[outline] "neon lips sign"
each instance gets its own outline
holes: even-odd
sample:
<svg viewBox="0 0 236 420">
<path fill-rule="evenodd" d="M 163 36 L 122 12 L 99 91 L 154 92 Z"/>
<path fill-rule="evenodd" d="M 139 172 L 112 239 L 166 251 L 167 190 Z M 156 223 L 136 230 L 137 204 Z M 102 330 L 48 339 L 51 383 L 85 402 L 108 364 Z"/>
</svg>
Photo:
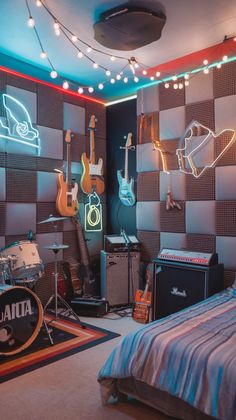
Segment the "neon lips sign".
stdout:
<svg viewBox="0 0 236 420">
<path fill-rule="evenodd" d="M 40 144 L 39 131 L 33 127 L 31 119 L 29 114 L 27 110 L 23 104 L 13 97 L 4 93 L 2 96 L 3 103 L 6 113 L 6 123 L 0 117 L 0 138 L 1 138 L 25 145 L 36 150 L 38 155 L 40 155 Z"/>
</svg>

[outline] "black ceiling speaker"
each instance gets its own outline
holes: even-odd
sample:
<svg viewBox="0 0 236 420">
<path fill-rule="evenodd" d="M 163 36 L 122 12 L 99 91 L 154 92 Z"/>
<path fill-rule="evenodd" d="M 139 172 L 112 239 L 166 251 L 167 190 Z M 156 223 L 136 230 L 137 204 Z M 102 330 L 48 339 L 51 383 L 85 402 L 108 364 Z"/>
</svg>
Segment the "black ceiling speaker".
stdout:
<svg viewBox="0 0 236 420">
<path fill-rule="evenodd" d="M 108 48 L 127 51 L 133 50 L 139 48 L 159 39 L 166 21 L 166 17 L 162 11 L 154 11 L 141 7 L 125 4 L 100 14 L 100 20 L 94 24 L 94 38 L 101 44 Z"/>
</svg>

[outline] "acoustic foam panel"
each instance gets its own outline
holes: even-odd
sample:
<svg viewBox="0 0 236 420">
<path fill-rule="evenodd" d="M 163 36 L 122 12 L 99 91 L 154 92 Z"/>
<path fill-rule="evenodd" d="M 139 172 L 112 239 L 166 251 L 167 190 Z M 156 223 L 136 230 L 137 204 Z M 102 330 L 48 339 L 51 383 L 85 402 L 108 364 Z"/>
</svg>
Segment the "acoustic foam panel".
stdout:
<svg viewBox="0 0 236 420">
<path fill-rule="evenodd" d="M 26 90 L 13 86 L 7 85 L 6 90 L 7 94 L 18 100 L 26 109 L 28 112 L 30 116 L 32 124 L 37 124 L 37 94 L 28 90 Z"/>
<path fill-rule="evenodd" d="M 160 249 L 165 248 L 181 249 L 186 248 L 186 234 L 182 233 L 166 232 L 161 232 L 160 235 Z"/>
<path fill-rule="evenodd" d="M 236 65 L 235 61 L 230 63 L 225 63 L 220 70 L 220 71 L 216 68 L 214 68 L 214 74 L 213 72 L 214 77 L 213 81 L 214 91 L 214 97 L 216 98 L 225 96 L 236 95 Z"/>
<path fill-rule="evenodd" d="M 160 140 L 176 139 L 177 137 L 181 137 L 185 129 L 185 108 L 184 106 L 180 106 L 178 107 L 164 110 L 160 111 L 159 115 L 160 129 Z"/>
<path fill-rule="evenodd" d="M 168 189 L 170 187 L 172 193 L 175 200 L 179 201 L 180 200 L 185 200 L 186 190 L 186 175 L 178 170 L 170 171 L 170 175 L 162 171 L 160 173 L 160 201 L 165 201 Z"/>
<path fill-rule="evenodd" d="M 144 202 L 138 201 L 136 207 L 137 228 L 138 230 L 155 231 L 160 231 L 160 202 L 154 201 L 142 201 Z"/>
<path fill-rule="evenodd" d="M 216 134 L 220 131 L 226 129 L 232 129 L 236 130 L 236 120 L 235 116 L 236 102 L 236 95 L 232 95 L 232 96 L 223 97 L 219 98 L 216 98 L 214 102 L 215 112 L 215 122 Z"/>
<path fill-rule="evenodd" d="M 6 230 L 5 234 L 8 235 L 22 235 L 20 234 L 26 235 L 29 230 L 32 230 L 32 232 L 36 232 L 36 204 L 24 203 L 11 203 L 7 202 L 6 205 Z"/>
<path fill-rule="evenodd" d="M 191 80 L 189 84 L 185 89 L 185 100 L 186 104 L 201 102 L 206 100 L 213 99 L 213 71 L 214 70 L 210 69 L 208 74 L 202 73 L 204 72 L 199 72 L 195 77 L 191 77 Z"/>
<path fill-rule="evenodd" d="M 235 271 L 224 270 L 224 287 L 226 288 L 232 286 L 233 282 L 234 284 L 235 278 Z"/>
<path fill-rule="evenodd" d="M 236 201 L 217 201 L 216 204 L 216 234 L 220 236 L 236 236 Z"/>
<path fill-rule="evenodd" d="M 24 90 L 33 92 L 37 92 L 37 84 L 34 82 L 25 78 L 20 77 L 9 74 L 7 74 L 7 85 L 10 85 Z"/>
<path fill-rule="evenodd" d="M 51 250 L 46 249 L 45 246 L 49 246 L 56 242 L 59 244 L 63 244 L 63 236 L 62 232 L 59 232 L 55 233 L 49 233 L 37 234 L 36 237 L 36 241 L 38 245 L 38 247 L 39 255 L 42 260 L 43 264 L 51 262 L 54 262 L 54 257 L 55 255 L 53 251 Z M 60 250 L 57 255 L 58 261 L 62 260 L 63 258 L 63 254 L 62 250 Z"/>
<path fill-rule="evenodd" d="M 100 254 L 100 252 L 103 247 L 103 232 L 101 231 L 99 232 L 85 232 L 85 239 L 87 244 L 89 255 L 91 258 L 96 255 Z"/>
<path fill-rule="evenodd" d="M 181 210 L 174 208 L 170 210 L 166 210 L 166 203 L 161 201 L 160 206 L 160 230 L 163 232 L 185 232 L 185 203 L 180 201 L 179 203 L 181 207 Z"/>
<path fill-rule="evenodd" d="M 208 169 L 198 178 L 194 178 L 192 175 L 188 174 L 186 176 L 186 200 L 190 201 L 197 200 L 195 201 L 206 200 L 214 200 L 215 198 L 215 170 L 214 168 L 212 169 Z"/>
<path fill-rule="evenodd" d="M 63 94 L 56 90 L 44 85 L 38 84 L 37 105 L 38 112 L 37 119 L 37 124 L 44 127 L 48 127 L 63 130 Z"/>
<path fill-rule="evenodd" d="M 64 102 L 63 105 L 64 122 L 63 125 L 64 130 L 71 129 L 72 131 L 73 132 L 78 133 L 84 135 L 85 133 L 85 108 L 77 105 L 72 105 L 74 104 Z"/>
<path fill-rule="evenodd" d="M 5 153 L 0 152 L 0 167 L 5 167 L 6 165 Z"/>
<path fill-rule="evenodd" d="M 136 168 L 137 172 L 141 172 L 159 170 L 160 168 L 160 155 L 158 151 L 154 149 L 153 145 L 152 143 L 148 143 L 146 144 L 141 144 L 136 146 Z"/>
<path fill-rule="evenodd" d="M 86 113 L 85 132 L 88 129 L 91 116 L 91 115 L 95 115 L 97 121 L 96 122 L 95 141 L 97 137 L 105 139 L 106 139 L 106 107 L 103 105 L 98 104 L 88 101 L 85 104 Z"/>
<path fill-rule="evenodd" d="M 216 166 L 233 165 L 235 165 L 236 159 L 236 134 L 233 140 L 234 141 L 226 152 L 224 152 L 225 149 L 228 145 L 231 138 L 231 133 L 227 132 L 219 136 L 218 140 L 215 145 L 215 156 L 218 157 L 222 152 L 222 155 L 216 163 Z"/>
<path fill-rule="evenodd" d="M 137 115 L 150 113 L 151 112 L 155 111 L 159 111 L 159 90 L 157 85 L 153 85 L 155 86 L 151 86 L 144 89 L 140 89 L 137 94 Z"/>
<path fill-rule="evenodd" d="M 44 272 L 42 276 L 37 281 L 35 285 L 35 292 L 40 299 L 43 305 L 45 305 L 50 297 L 54 294 L 55 287 L 54 284 L 54 274 L 53 274 L 55 270 L 54 263 L 53 262 L 44 264 Z M 61 268 L 61 264 L 58 264 L 58 271 L 60 274 L 62 270 Z M 49 307 L 52 309 L 55 307 L 51 306 Z"/>
<path fill-rule="evenodd" d="M 6 154 L 6 167 L 11 168 L 19 169 L 36 170 L 37 168 L 37 160 L 36 156 L 32 156 L 28 155 L 9 153 L 10 154 Z"/>
<path fill-rule="evenodd" d="M 67 260 L 69 256 L 70 257 L 73 256 L 74 258 L 78 258 L 80 257 L 79 244 L 77 236 L 77 232 L 74 230 L 72 231 L 64 231 L 63 234 L 63 243 L 70 246 L 68 247 L 70 248 L 65 249 L 63 253 L 63 259 Z"/>
<path fill-rule="evenodd" d="M 5 236 L 0 236 L 0 247 L 1 249 L 5 247 Z"/>
<path fill-rule="evenodd" d="M 194 251 L 199 252 L 207 252 L 211 253 L 215 252 L 215 246 L 216 248 L 215 241 L 215 235 L 195 234 L 186 234 L 186 249 Z"/>
<path fill-rule="evenodd" d="M 6 177 L 5 168 L 0 168 L 0 201 L 5 201 L 6 199 Z"/>
<path fill-rule="evenodd" d="M 56 200 L 57 195 L 58 191 L 57 180 L 57 173 L 43 172 L 38 171 L 37 174 L 37 201 L 40 202 L 55 202 Z"/>
<path fill-rule="evenodd" d="M 236 270 L 236 260 L 235 256 L 236 242 L 236 237 L 222 236 L 216 236 L 216 251 L 218 254 L 219 258 L 219 262 L 224 264 L 225 268 L 229 270 Z"/>
<path fill-rule="evenodd" d="M 71 95 L 67 92 L 65 92 L 67 91 L 63 92 L 63 102 L 69 103 L 75 105 L 86 108 L 85 107 L 86 100 L 83 97 Z"/>
<path fill-rule="evenodd" d="M 56 129 L 48 127 L 40 126 L 38 126 L 39 133 L 41 141 L 41 147 L 40 156 L 43 157 L 57 159 L 63 159 L 63 131 L 61 130 Z"/>
<path fill-rule="evenodd" d="M 4 202 L 0 202 L 0 222 L 1 220 L 0 227 L 0 235 L 5 235 L 6 225 L 6 203 Z"/>
<path fill-rule="evenodd" d="M 138 174 L 137 183 L 137 200 L 140 201 L 158 201 L 159 199 L 159 172 L 155 171 L 156 172 L 146 172 L 140 173 Z"/>
<path fill-rule="evenodd" d="M 216 167 L 215 172 L 215 188 L 216 200 L 235 200 L 236 198 L 236 166 L 231 165 L 233 166 L 228 166 Z"/>
<path fill-rule="evenodd" d="M 32 171 L 12 169 L 7 169 L 6 174 L 7 197 L 7 201 L 18 202 L 36 202 L 37 198 L 37 175 L 36 171 Z"/>
<path fill-rule="evenodd" d="M 86 136 L 81 134 L 75 133 L 73 133 L 73 137 L 71 139 L 70 147 L 71 153 L 71 157 L 72 161 L 80 162 L 82 153 L 86 151 Z M 67 156 L 67 144 L 65 140 L 66 131 L 64 131 L 63 138 L 64 139 L 63 144 L 63 159 L 66 160 Z"/>
<path fill-rule="evenodd" d="M 55 168 L 62 170 L 63 168 L 63 160 L 46 158 L 39 157 L 38 159 L 37 157 L 37 167 L 38 171 L 42 171 L 51 172 L 55 173 Z"/>
<path fill-rule="evenodd" d="M 149 262 L 156 258 L 160 249 L 160 232 L 146 231 L 139 230 L 137 233 L 138 238 L 141 243 L 141 260 L 144 261 Z"/>
<path fill-rule="evenodd" d="M 51 203 L 37 203 L 37 233 L 46 233 L 55 232 L 56 229 L 58 232 L 63 230 L 63 221 L 59 221 L 55 223 L 38 223 L 47 219 L 51 216 L 57 217 L 61 217 L 60 216 L 57 211 L 55 206 L 55 202 Z"/>
<path fill-rule="evenodd" d="M 163 83 L 159 85 L 159 94 L 160 106 L 160 110 L 166 110 L 172 108 L 180 107 L 184 105 L 185 105 L 185 86 L 181 89 L 175 89 L 171 88 L 167 89 L 165 88 L 164 83 Z M 184 84 L 184 80 L 185 79 L 181 78 L 175 83 L 182 83 Z"/>
<path fill-rule="evenodd" d="M 186 105 L 185 110 L 186 115 L 185 124 L 186 127 L 192 120 L 196 120 L 200 123 L 214 131 L 215 127 L 214 108 L 214 101 L 212 100 L 206 100 L 208 101 L 197 102 L 199 103 L 190 104 Z"/>
<path fill-rule="evenodd" d="M 215 201 L 186 201 L 185 205 L 186 207 L 186 233 L 210 234 L 215 234 L 216 230 L 215 215 L 216 205 Z"/>
</svg>

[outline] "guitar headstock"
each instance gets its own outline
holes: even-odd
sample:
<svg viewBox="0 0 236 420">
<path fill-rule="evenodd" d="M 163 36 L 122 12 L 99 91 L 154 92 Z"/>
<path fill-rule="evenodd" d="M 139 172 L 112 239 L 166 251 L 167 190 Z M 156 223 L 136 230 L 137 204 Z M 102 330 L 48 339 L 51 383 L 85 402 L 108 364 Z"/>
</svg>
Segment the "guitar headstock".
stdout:
<svg viewBox="0 0 236 420">
<path fill-rule="evenodd" d="M 128 134 L 125 146 L 126 148 L 130 148 L 132 145 L 132 133 L 131 132 L 129 133 Z"/>
<path fill-rule="evenodd" d="M 66 133 L 65 138 L 66 143 L 71 143 L 72 134 L 71 133 L 71 129 L 67 129 Z"/>
<path fill-rule="evenodd" d="M 90 129 L 94 130 L 95 128 L 95 127 L 97 120 L 95 116 L 96 115 L 91 115 L 89 125 L 89 129 Z"/>
</svg>

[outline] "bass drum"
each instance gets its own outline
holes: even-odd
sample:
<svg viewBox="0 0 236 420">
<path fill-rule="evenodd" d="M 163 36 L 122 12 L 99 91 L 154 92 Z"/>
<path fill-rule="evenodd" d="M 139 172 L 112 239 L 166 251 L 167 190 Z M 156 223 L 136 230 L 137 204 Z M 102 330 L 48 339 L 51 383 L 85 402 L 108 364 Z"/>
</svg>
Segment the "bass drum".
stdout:
<svg viewBox="0 0 236 420">
<path fill-rule="evenodd" d="M 43 308 L 38 296 L 29 289 L 19 286 L 14 287 L 7 285 L 0 285 L 0 355 L 11 356 L 27 348 L 36 338 L 41 328 L 43 321 Z"/>
</svg>

